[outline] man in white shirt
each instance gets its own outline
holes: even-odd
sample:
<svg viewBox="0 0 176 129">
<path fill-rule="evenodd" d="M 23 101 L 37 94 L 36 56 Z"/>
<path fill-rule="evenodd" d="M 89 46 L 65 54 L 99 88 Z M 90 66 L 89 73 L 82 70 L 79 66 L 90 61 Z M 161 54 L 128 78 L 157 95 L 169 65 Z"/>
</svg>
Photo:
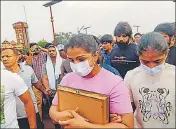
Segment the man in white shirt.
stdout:
<svg viewBox="0 0 176 129">
<path fill-rule="evenodd" d="M 32 85 L 33 85 L 44 93 L 47 94 L 47 92 L 46 90 L 41 83 L 37 78 L 32 68 L 33 67 L 31 67 L 27 65 L 18 64 L 18 55 L 17 50 L 13 49 L 5 49 L 3 50 L 1 55 L 2 61 L 6 69 L 14 73 L 17 73 L 23 79 L 29 90 L 35 107 L 37 122 L 37 128 L 39 129 L 43 129 L 43 125 L 40 118 L 39 111 L 38 111 L 36 99 L 34 93 L 32 89 Z M 21 102 L 19 98 L 16 98 L 17 112 L 17 116 L 20 129 L 24 129 L 22 128 L 29 129 L 29 127 L 30 129 L 28 120 L 29 121 L 27 117 L 23 103 Z"/>
<path fill-rule="evenodd" d="M 3 128 L 19 128 L 17 120 L 16 107 L 16 96 L 18 96 L 23 103 L 24 103 L 27 114 L 29 120 L 30 128 L 36 128 L 36 117 L 34 105 L 27 87 L 23 80 L 22 81 L 21 77 L 14 73 L 10 72 L 6 70 L 2 70 L 2 63 L 1 65 L 1 74 L 4 76 L 1 76 L 1 113 L 0 111 L 1 117 L 1 122 L 0 127 Z"/>
</svg>

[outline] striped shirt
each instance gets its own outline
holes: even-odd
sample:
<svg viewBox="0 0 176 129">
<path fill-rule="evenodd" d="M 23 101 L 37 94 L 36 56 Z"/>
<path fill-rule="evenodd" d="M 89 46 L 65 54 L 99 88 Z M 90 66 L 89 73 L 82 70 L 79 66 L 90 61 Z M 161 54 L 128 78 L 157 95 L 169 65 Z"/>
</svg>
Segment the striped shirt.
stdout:
<svg viewBox="0 0 176 129">
<path fill-rule="evenodd" d="M 42 81 L 42 67 L 45 62 L 46 64 L 46 59 L 47 53 L 44 52 L 40 52 L 38 56 L 38 58 L 34 58 L 33 56 L 32 61 L 32 67 L 39 81 Z"/>
</svg>

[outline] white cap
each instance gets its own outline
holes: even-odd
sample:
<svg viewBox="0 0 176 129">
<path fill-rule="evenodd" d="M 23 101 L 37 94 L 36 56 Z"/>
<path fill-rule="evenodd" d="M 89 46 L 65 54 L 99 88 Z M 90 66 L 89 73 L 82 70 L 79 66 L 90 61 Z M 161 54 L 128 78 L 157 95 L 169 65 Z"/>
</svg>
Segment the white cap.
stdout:
<svg viewBox="0 0 176 129">
<path fill-rule="evenodd" d="M 57 47 L 57 48 L 59 51 L 64 49 L 64 45 L 63 44 L 59 44 Z"/>
</svg>

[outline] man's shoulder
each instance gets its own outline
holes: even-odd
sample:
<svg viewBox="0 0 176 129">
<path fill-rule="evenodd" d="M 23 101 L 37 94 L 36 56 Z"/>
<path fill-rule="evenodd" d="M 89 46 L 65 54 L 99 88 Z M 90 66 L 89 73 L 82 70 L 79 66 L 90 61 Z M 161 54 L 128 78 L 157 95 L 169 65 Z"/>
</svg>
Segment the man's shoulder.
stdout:
<svg viewBox="0 0 176 129">
<path fill-rule="evenodd" d="M 176 45 L 172 46 L 169 48 L 171 52 L 172 50 L 175 51 L 176 50 L 176 46 L 174 46 Z"/>
<path fill-rule="evenodd" d="M 28 65 L 24 65 L 20 66 L 23 67 L 25 69 L 32 69 L 32 67 Z"/>
<path fill-rule="evenodd" d="M 23 82 L 22 78 L 16 73 L 13 73 L 7 70 L 1 70 L 1 74 L 4 76 L 1 76 L 2 81 L 9 82 L 10 83 L 14 83 L 15 80 L 15 84 Z M 11 81 L 9 81 L 10 78 Z"/>
<path fill-rule="evenodd" d="M 114 53 L 118 53 L 119 51 L 119 47 L 113 47 L 112 52 L 111 50 L 111 55 Z"/>
<path fill-rule="evenodd" d="M 134 43 L 131 43 L 127 46 L 129 46 L 129 48 L 137 49 L 138 45 Z"/>
<path fill-rule="evenodd" d="M 21 65 L 22 70 L 23 70 L 28 73 L 33 73 L 34 71 L 32 67 L 28 65 Z"/>
<path fill-rule="evenodd" d="M 5 77 L 9 76 L 10 77 L 14 77 L 16 74 L 9 71 L 5 69 L 3 69 L 2 68 L 1 73 L 3 76 L 0 77 Z"/>
</svg>

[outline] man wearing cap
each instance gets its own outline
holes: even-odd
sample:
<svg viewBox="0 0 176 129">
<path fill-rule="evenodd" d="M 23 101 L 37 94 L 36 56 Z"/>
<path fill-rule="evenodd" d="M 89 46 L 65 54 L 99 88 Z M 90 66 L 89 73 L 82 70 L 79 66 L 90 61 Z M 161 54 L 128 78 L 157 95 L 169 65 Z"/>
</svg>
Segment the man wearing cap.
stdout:
<svg viewBox="0 0 176 129">
<path fill-rule="evenodd" d="M 111 65 L 118 70 L 122 77 L 124 78 L 124 77 L 128 71 L 133 69 L 139 66 L 140 65 L 139 58 L 137 54 L 137 45 L 133 43 L 130 43 L 130 41 L 132 34 L 132 29 L 128 22 L 119 22 L 115 28 L 114 33 L 114 35 L 116 39 L 115 47 L 113 49 L 110 57 L 111 61 Z"/>
<path fill-rule="evenodd" d="M 68 58 L 66 56 L 66 55 L 64 51 L 64 45 L 63 44 L 59 44 L 57 47 L 57 49 L 59 52 L 60 56 L 64 59 Z"/>
<path fill-rule="evenodd" d="M 104 63 L 108 65 L 111 65 L 110 56 L 110 55 L 112 51 L 113 46 L 112 45 L 113 41 L 113 37 L 111 35 L 107 34 L 106 33 L 103 37 L 102 35 L 102 39 L 101 37 L 100 41 L 102 45 L 101 44 L 102 48 L 102 51 L 101 51 L 104 58 Z"/>
<path fill-rule="evenodd" d="M 60 55 L 61 56 L 63 60 L 62 59 L 61 72 L 60 79 L 62 80 L 63 77 L 68 73 L 72 72 L 72 70 L 70 66 L 70 60 L 67 59 L 67 56 L 64 51 L 64 45 L 63 44 L 59 44 L 57 47 L 58 51 L 59 51 Z"/>
<path fill-rule="evenodd" d="M 158 32 L 162 34 L 165 38 L 168 43 L 169 47 L 169 53 L 166 60 L 167 63 L 171 64 L 176 66 L 176 48 L 175 44 L 171 43 L 174 41 L 175 30 L 172 24 L 170 23 L 163 23 L 159 24 L 156 28 L 155 26 L 154 32 Z"/>
</svg>

